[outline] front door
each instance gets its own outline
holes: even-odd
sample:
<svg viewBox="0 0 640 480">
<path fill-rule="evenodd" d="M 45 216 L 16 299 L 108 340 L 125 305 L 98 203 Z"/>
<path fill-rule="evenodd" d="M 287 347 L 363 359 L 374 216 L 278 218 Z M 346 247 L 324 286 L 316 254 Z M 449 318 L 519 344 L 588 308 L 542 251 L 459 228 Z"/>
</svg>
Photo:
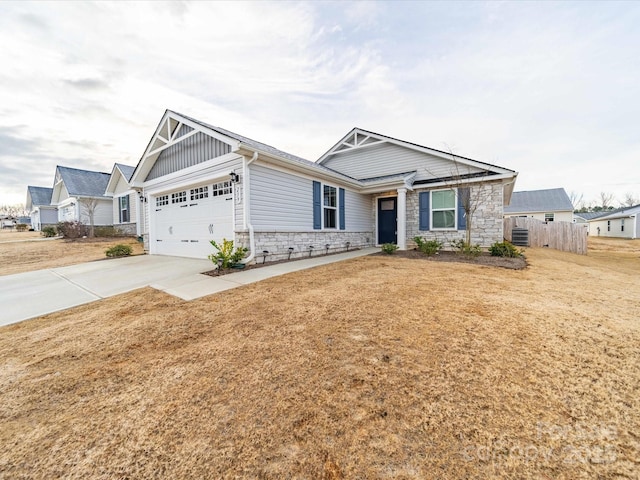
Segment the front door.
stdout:
<svg viewBox="0 0 640 480">
<path fill-rule="evenodd" d="M 390 243 L 397 244 L 397 200 L 396 196 L 391 198 L 382 198 L 378 199 L 378 244 Z"/>
</svg>

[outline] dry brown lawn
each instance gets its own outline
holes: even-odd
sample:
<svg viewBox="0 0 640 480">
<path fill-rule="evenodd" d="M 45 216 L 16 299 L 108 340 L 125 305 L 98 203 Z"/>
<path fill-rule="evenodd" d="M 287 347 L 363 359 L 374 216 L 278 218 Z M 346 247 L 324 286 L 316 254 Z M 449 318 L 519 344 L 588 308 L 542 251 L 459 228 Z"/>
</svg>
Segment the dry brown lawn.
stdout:
<svg viewBox="0 0 640 480">
<path fill-rule="evenodd" d="M 95 478 L 430 479 L 492 478 L 571 479 L 636 479 L 640 470 L 640 241 L 617 242 L 594 238 L 588 257 L 541 249 L 528 250 L 529 268 L 518 271 L 472 265 L 371 256 L 291 274 L 188 303 L 148 288 L 0 329 L 0 478 Z"/>
<path fill-rule="evenodd" d="M 68 240 L 58 238 L 52 239 L 43 239 L 39 232 L 14 232 L 0 234 L 0 275 L 6 275 L 42 269 L 59 267 L 107 258 L 104 253 L 109 247 L 119 244 L 127 244 L 133 248 L 133 254 L 140 254 L 144 253 L 142 244 L 132 237 L 112 238 L 103 238 Z M 29 241 L 19 241 L 25 239 Z"/>
</svg>

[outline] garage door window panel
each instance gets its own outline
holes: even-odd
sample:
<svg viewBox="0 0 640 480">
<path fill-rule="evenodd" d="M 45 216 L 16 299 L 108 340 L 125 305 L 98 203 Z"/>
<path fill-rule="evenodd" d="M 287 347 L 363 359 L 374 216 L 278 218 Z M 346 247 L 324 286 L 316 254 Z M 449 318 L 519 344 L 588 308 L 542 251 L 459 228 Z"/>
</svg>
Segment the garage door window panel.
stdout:
<svg viewBox="0 0 640 480">
<path fill-rule="evenodd" d="M 207 186 L 203 186 L 205 187 L 201 187 L 195 188 L 190 190 L 190 200 L 193 201 L 201 199 L 204 199 L 209 197 L 209 187 Z"/>
<path fill-rule="evenodd" d="M 187 200 L 187 194 L 186 190 L 181 192 L 173 193 L 171 195 L 171 203 L 174 204 L 185 203 Z"/>
</svg>

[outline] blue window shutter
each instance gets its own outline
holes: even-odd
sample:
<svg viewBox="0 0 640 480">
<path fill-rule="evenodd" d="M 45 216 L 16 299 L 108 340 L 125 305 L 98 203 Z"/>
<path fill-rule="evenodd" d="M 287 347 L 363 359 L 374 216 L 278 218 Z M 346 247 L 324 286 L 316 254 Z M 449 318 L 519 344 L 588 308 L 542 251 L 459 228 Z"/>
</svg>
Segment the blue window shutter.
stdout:
<svg viewBox="0 0 640 480">
<path fill-rule="evenodd" d="M 427 192 L 420 192 L 419 197 L 419 230 L 423 231 L 425 230 L 429 230 L 430 219 L 430 215 L 429 200 L 430 192 L 426 191 Z"/>
<path fill-rule="evenodd" d="M 313 229 L 322 229 L 322 223 L 321 219 L 322 215 L 321 194 L 321 184 L 317 181 L 313 181 Z"/>
<path fill-rule="evenodd" d="M 457 230 L 466 230 L 467 221 L 466 214 L 464 206 L 470 201 L 470 190 L 467 186 L 467 188 L 458 188 L 457 196 L 458 202 L 458 211 Z"/>
<path fill-rule="evenodd" d="M 345 215 L 345 190 L 341 187 L 339 190 L 339 218 L 340 216 L 339 223 L 340 221 L 339 226 L 340 230 L 345 230 L 346 228 Z"/>
</svg>

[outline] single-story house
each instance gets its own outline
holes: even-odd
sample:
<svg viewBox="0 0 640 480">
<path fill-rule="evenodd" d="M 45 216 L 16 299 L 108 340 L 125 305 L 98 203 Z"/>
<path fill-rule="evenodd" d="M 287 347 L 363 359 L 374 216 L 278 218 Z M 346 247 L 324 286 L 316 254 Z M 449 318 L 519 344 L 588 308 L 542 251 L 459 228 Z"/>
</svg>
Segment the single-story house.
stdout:
<svg viewBox="0 0 640 480">
<path fill-rule="evenodd" d="M 51 199 L 54 188 L 31 186 L 27 186 L 27 192 L 26 209 L 29 213 L 31 220 L 31 226 L 36 231 L 41 231 L 43 227 L 56 225 L 58 222 L 58 216 L 57 207 L 51 204 Z"/>
<path fill-rule="evenodd" d="M 81 222 L 87 225 L 91 225 L 91 216 L 93 216 L 93 224 L 98 226 L 113 225 L 113 199 L 104 195 L 111 174 L 102 172 L 84 170 L 57 165 L 51 201 L 51 205 L 58 207 L 58 222 Z"/>
<path fill-rule="evenodd" d="M 608 211 L 602 211 L 598 212 L 575 212 L 573 216 L 573 223 L 584 224 L 588 227 L 588 223 L 589 221 L 602 216 L 607 215 L 612 212 Z"/>
<path fill-rule="evenodd" d="M 112 220 L 113 226 L 123 234 L 132 235 L 140 235 L 138 216 L 142 210 L 139 207 L 140 199 L 137 192 L 131 188 L 130 183 L 135 167 L 117 163 L 113 167 L 104 195 L 113 199 L 112 206 Z"/>
<path fill-rule="evenodd" d="M 589 225 L 589 235 L 635 239 L 640 238 L 640 204 L 634 206 L 621 208 L 597 217 L 588 221 Z"/>
<path fill-rule="evenodd" d="M 243 136 L 172 111 L 166 110 L 131 177 L 130 186 L 141 193 L 144 203 L 141 228 L 149 253 L 204 258 L 214 251 L 209 240 L 231 239 L 250 250 L 246 262 L 268 250 L 271 260 L 291 253 L 292 257 L 342 249 L 392 243 L 405 250 L 416 236 L 447 241 L 464 238 L 467 220 L 461 199 L 480 199 L 472 217 L 472 242 L 486 246 L 503 239 L 503 205 L 509 203 L 517 175 L 513 170 L 455 155 L 357 128 L 350 131 L 315 163 Z"/>
<path fill-rule="evenodd" d="M 573 212 L 574 208 L 571 201 L 564 188 L 549 189 L 514 192 L 509 205 L 505 206 L 504 211 L 504 217 L 528 217 L 547 222 L 552 221 L 556 221 L 573 222 Z"/>
</svg>

